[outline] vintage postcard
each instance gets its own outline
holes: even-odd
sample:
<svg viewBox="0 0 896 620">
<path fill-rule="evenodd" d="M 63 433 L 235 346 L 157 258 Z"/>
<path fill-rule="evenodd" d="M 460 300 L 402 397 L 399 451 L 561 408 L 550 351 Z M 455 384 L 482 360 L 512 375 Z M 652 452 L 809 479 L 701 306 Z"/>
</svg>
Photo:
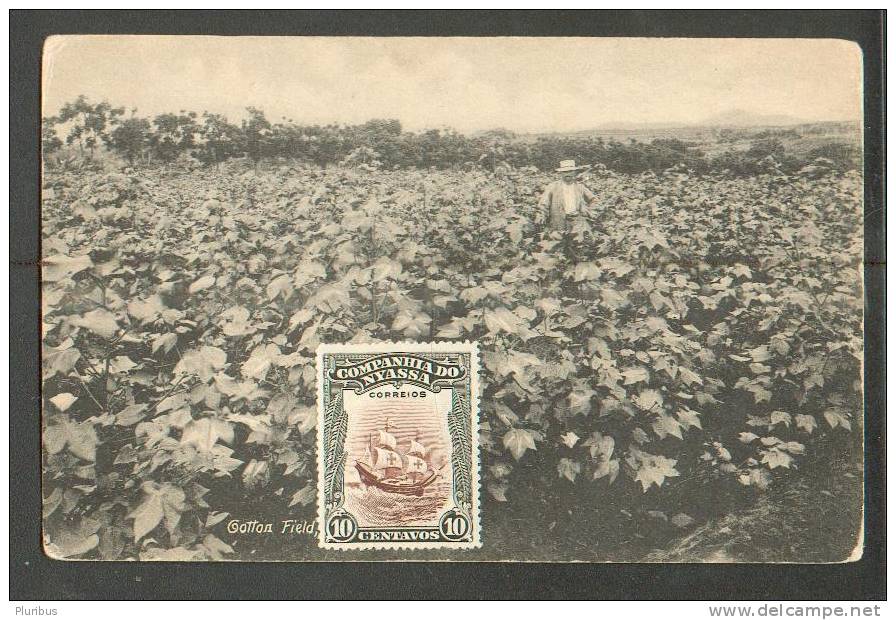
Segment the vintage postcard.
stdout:
<svg viewBox="0 0 896 620">
<path fill-rule="evenodd" d="M 846 562 L 863 555 L 864 418 L 862 52 L 853 42 L 827 39 L 750 38 L 69 36 L 49 37 L 43 53 L 42 198 L 42 381 L 44 550 L 59 560 L 214 561 Z"/>
<path fill-rule="evenodd" d="M 389 343 L 372 345 L 322 345 L 318 350 L 318 440 L 318 511 L 320 543 L 324 548 L 471 548 L 479 545 L 478 362 L 476 346 L 469 343 Z"/>
</svg>

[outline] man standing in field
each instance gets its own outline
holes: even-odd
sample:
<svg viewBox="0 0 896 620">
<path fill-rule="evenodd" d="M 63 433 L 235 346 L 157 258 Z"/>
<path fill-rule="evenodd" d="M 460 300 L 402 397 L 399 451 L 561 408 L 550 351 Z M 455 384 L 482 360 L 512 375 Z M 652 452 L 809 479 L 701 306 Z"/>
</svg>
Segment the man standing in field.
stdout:
<svg viewBox="0 0 896 620">
<path fill-rule="evenodd" d="M 557 238 L 562 238 L 564 252 L 570 260 L 574 259 L 574 250 L 571 237 L 575 232 L 590 228 L 584 217 L 596 200 L 596 196 L 582 184 L 577 181 L 577 174 L 589 166 L 576 166 L 575 160 L 563 160 L 555 171 L 561 174 L 561 178 L 548 185 L 539 201 L 535 217 L 535 225 L 548 233 L 555 233 Z"/>
<path fill-rule="evenodd" d="M 574 223 L 584 215 L 585 209 L 591 206 L 597 198 L 593 193 L 576 180 L 579 172 L 588 168 L 588 166 L 576 166 L 575 160 L 563 160 L 555 171 L 561 174 L 561 178 L 547 186 L 539 202 L 535 220 L 537 226 L 545 225 L 546 230 L 564 232 L 570 231 Z"/>
</svg>

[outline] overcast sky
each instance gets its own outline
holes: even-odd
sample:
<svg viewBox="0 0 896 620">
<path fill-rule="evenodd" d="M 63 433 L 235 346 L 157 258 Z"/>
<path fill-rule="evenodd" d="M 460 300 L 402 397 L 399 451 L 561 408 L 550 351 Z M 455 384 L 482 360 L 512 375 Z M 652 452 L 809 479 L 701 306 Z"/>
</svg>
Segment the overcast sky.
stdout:
<svg viewBox="0 0 896 620">
<path fill-rule="evenodd" d="M 465 131 L 502 127 L 517 131 L 564 131 L 590 128 L 606 123 L 692 123 L 738 108 L 756 114 L 784 114 L 808 121 L 861 119 L 861 51 L 849 42 L 830 40 L 767 40 L 524 38 L 351 38 L 148 36 L 62 36 L 49 39 L 44 54 L 44 114 L 51 115 L 80 94 L 132 108 L 143 116 L 184 109 L 224 113 L 233 121 L 243 118 L 245 106 L 261 107 L 273 122 L 285 116 L 301 123 L 358 123 L 373 118 L 398 118 L 408 130 L 449 126 Z"/>
</svg>

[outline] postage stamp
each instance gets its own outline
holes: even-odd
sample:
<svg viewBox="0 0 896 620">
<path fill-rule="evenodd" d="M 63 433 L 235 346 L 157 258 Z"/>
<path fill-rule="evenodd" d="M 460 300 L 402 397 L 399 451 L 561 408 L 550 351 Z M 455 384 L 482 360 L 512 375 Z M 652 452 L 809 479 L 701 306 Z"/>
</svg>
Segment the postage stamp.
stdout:
<svg viewBox="0 0 896 620">
<path fill-rule="evenodd" d="M 481 545 L 479 514 L 478 399 L 478 350 L 475 343 L 400 343 L 321 345 L 317 351 L 318 413 L 318 492 L 319 544 L 324 548 L 360 549 L 473 548 Z"/>
</svg>

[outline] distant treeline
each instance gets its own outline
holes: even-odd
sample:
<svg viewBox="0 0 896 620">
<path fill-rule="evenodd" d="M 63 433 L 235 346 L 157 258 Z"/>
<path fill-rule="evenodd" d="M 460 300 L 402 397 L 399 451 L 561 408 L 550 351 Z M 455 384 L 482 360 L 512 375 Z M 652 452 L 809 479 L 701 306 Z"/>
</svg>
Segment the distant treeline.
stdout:
<svg viewBox="0 0 896 620">
<path fill-rule="evenodd" d="M 508 166 L 552 170 L 561 159 L 573 159 L 623 173 L 660 172 L 671 168 L 686 169 L 696 173 L 727 172 L 736 175 L 751 175 L 778 170 L 790 174 L 822 158 L 829 169 L 842 170 L 858 167 L 861 155 L 855 145 L 838 141 L 821 143 L 807 149 L 789 151 L 782 140 L 801 137 L 795 130 L 760 133 L 745 138 L 746 148 L 731 147 L 710 156 L 692 142 L 671 138 L 621 141 L 596 137 L 543 136 L 531 141 L 501 129 L 468 136 L 447 128 L 416 132 L 405 131 L 398 120 L 378 119 L 358 125 L 300 125 L 287 118 L 272 123 L 261 109 L 247 107 L 247 117 L 236 125 L 220 114 L 183 111 L 146 118 L 104 102 L 94 104 L 83 96 L 63 106 L 58 116 L 43 119 L 42 146 L 46 165 L 56 166 L 93 160 L 104 146 L 133 166 L 179 163 L 214 166 L 233 158 L 247 158 L 255 165 L 268 160 L 302 161 L 322 166 L 337 164 L 376 168 L 445 168 L 478 166 L 493 170 Z"/>
</svg>

